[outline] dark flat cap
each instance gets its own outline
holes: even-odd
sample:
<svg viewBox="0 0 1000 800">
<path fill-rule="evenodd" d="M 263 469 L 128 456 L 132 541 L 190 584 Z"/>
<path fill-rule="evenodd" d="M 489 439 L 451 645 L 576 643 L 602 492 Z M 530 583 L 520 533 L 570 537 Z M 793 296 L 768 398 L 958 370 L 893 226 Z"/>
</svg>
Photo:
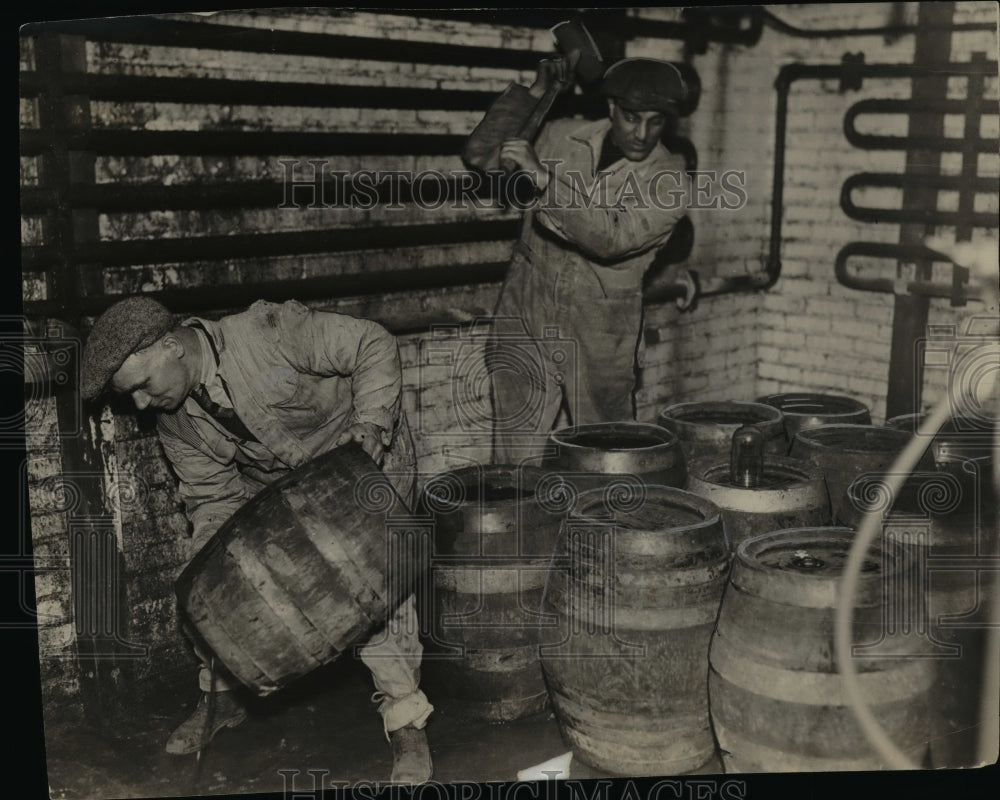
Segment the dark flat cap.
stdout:
<svg viewBox="0 0 1000 800">
<path fill-rule="evenodd" d="M 599 90 L 603 96 L 614 99 L 624 107 L 633 110 L 654 110 L 676 113 L 678 106 L 686 99 L 687 87 L 677 67 L 665 61 L 643 58 L 632 58 L 616 62 L 605 73 Z"/>
<path fill-rule="evenodd" d="M 93 400 L 103 392 L 111 378 L 130 355 L 152 344 L 174 327 L 174 317 L 162 304 L 150 298 L 136 296 L 117 302 L 105 311 L 94 324 L 82 354 L 81 396 L 85 400 Z"/>
</svg>

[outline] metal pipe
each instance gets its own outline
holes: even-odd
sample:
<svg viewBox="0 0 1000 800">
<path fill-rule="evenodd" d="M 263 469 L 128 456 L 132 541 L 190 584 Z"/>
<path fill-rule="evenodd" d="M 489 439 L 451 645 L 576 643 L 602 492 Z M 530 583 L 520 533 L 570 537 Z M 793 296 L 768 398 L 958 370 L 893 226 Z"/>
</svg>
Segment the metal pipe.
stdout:
<svg viewBox="0 0 1000 800">
<path fill-rule="evenodd" d="M 85 95 L 92 100 L 123 102 L 157 102 L 243 104 L 266 106 L 431 109 L 450 110 L 483 110 L 495 99 L 496 92 L 464 90 L 448 90 L 400 87 L 365 86 L 202 78 L 177 78 L 169 77 L 78 73 L 61 76 L 59 83 L 63 93 Z M 22 98 L 36 97 L 52 87 L 37 72 L 25 71 L 19 75 L 19 91 Z"/>
<path fill-rule="evenodd" d="M 930 113 L 964 115 L 972 108 L 980 114 L 1000 114 L 1000 101 L 980 97 L 974 101 L 966 99 L 935 98 L 924 102 L 912 99 L 884 98 L 871 98 L 855 103 L 848 111 L 844 119 L 850 119 L 852 124 L 857 116 L 864 113 L 887 114 L 903 114 L 909 116 L 915 113 Z"/>
<path fill-rule="evenodd" d="M 412 291 L 460 288 L 501 282 L 506 274 L 507 261 L 425 268 L 416 270 L 320 276 L 290 282 L 276 281 L 229 286 L 221 293 L 218 287 L 162 290 L 143 294 L 159 301 L 178 314 L 219 309 L 221 299 L 229 309 L 240 309 L 262 298 L 277 302 L 292 299 L 307 301 L 339 299 L 381 294 L 389 284 L 394 291 Z M 24 313 L 30 317 L 97 316 L 122 297 L 115 294 L 76 298 L 70 306 L 53 300 L 24 301 Z M 453 310 L 428 309 L 403 315 L 407 321 L 404 327 L 400 316 L 393 311 L 371 312 L 376 321 L 387 320 L 386 326 L 395 332 L 402 329 L 409 333 L 436 324 L 451 324 L 462 321 L 463 313 Z M 685 296 L 687 285 L 674 283 L 648 289 L 644 293 L 644 304 L 659 303 Z M 713 296 L 749 288 L 741 278 L 713 279 L 706 280 L 700 296 Z M 485 310 L 477 310 L 474 317 L 490 316 Z"/>
<path fill-rule="evenodd" d="M 490 206 L 496 193 L 505 198 L 513 194 L 505 189 L 506 176 L 495 175 L 495 180 L 484 179 L 480 173 L 429 173 L 417 180 L 409 173 L 366 173 L 366 178 L 336 173 L 326 161 L 314 165 L 305 159 L 297 159 L 295 173 L 284 181 L 253 181 L 206 184 L 166 185 L 74 184 L 61 194 L 44 187 L 24 187 L 21 191 L 21 214 L 41 215 L 59 205 L 76 209 L 93 209 L 99 212 L 136 212 L 166 209 L 276 208 L 319 208 L 356 207 L 360 201 L 363 208 L 416 203 L 429 207 L 473 200 Z M 688 139 L 678 137 L 669 139 L 670 149 L 684 158 L 687 171 L 697 169 L 697 151 Z M 314 171 L 312 180 L 307 177 L 310 168 Z"/>
<path fill-rule="evenodd" d="M 895 188 L 900 189 L 912 186 L 925 186 L 943 190 L 956 190 L 966 187 L 974 187 L 975 192 L 982 193 L 1000 190 L 1000 177 L 969 177 L 962 175 L 944 175 L 932 173 L 923 174 L 915 173 L 888 173 L 864 172 L 855 174 L 846 179 L 842 191 L 842 197 L 850 194 L 855 188 Z"/>
<path fill-rule="evenodd" d="M 913 34 L 928 30 L 967 31 L 996 31 L 996 25 L 992 23 L 963 23 L 945 26 L 891 25 L 866 28 L 803 29 L 792 26 L 766 8 L 761 8 L 760 13 L 764 24 L 781 33 L 802 38 L 827 38 L 850 37 L 870 35 L 897 36 L 903 34 Z"/>
<path fill-rule="evenodd" d="M 846 54 L 839 64 L 805 64 L 797 63 L 784 66 L 780 72 L 786 74 L 788 80 L 792 81 L 807 78 L 828 80 L 833 79 L 843 80 L 850 87 L 855 79 L 874 78 L 930 78 L 939 77 L 943 74 L 958 77 L 980 74 L 985 70 L 988 75 L 990 70 L 996 71 L 997 61 L 988 61 L 983 64 L 976 62 L 961 62 L 941 61 L 924 64 L 911 64 L 865 63 L 862 56 L 852 58 L 850 54 Z"/>
<path fill-rule="evenodd" d="M 366 37 L 253 28 L 212 23 L 166 20 L 148 16 L 131 16 L 117 18 L 53 21 L 29 24 L 21 28 L 20 35 L 26 37 L 46 33 L 84 36 L 89 41 L 290 55 L 460 66 L 533 71 L 548 52 L 430 42 L 411 41 L 392 37 Z"/>
<path fill-rule="evenodd" d="M 910 100 L 882 99 L 869 99 L 857 103 L 850 107 L 844 117 L 844 133 L 849 143 L 861 149 L 884 150 L 926 149 L 941 152 L 961 152 L 970 149 L 977 153 L 996 153 L 997 143 L 995 138 L 976 137 L 914 136 L 884 136 L 858 133 L 854 121 L 862 114 L 905 114 L 909 116 L 916 113 L 960 114 L 967 110 L 961 100 L 938 100 L 926 103 Z M 982 114 L 1000 114 L 999 101 L 980 100 L 977 110 Z"/>
<path fill-rule="evenodd" d="M 840 80 L 843 85 L 858 88 L 864 78 L 938 77 L 943 73 L 950 75 L 980 74 L 984 68 L 981 63 L 973 62 L 956 63 L 946 62 L 930 65 L 888 64 L 866 64 L 860 59 L 847 56 L 838 64 L 807 65 L 803 64 L 790 64 L 782 67 L 775 82 L 777 94 L 774 169 L 772 185 L 772 208 L 769 252 L 763 276 L 750 276 L 751 281 L 760 282 L 759 288 L 768 289 L 777 281 L 781 270 L 780 250 L 782 241 L 784 164 L 788 94 L 793 83 L 800 80 Z M 894 149 L 904 148 L 912 143 L 907 137 L 883 137 L 892 139 Z M 865 107 L 865 103 L 890 101 L 862 101 L 851 108 Z M 997 144 L 993 141 L 983 151 L 995 151 Z M 997 62 L 986 62 L 986 69 L 996 69 Z M 951 140 L 961 145 L 963 140 Z M 845 134 L 847 130 L 847 121 L 845 117 Z"/>
<path fill-rule="evenodd" d="M 357 207 L 360 201 L 364 208 L 417 203 L 427 206 L 474 200 L 487 205 L 492 204 L 494 194 L 489 183 L 481 179 L 478 184 L 467 185 L 462 178 L 443 174 L 424 177 L 414 181 L 410 175 L 402 173 L 396 176 L 383 175 L 377 184 L 359 179 L 357 175 L 343 176 L 318 170 L 314 180 L 307 179 L 309 163 L 299 161 L 296 166 L 306 167 L 284 181 L 254 181 L 200 184 L 164 185 L 81 184 L 71 185 L 63 197 L 45 187 L 23 187 L 20 198 L 22 214 L 43 214 L 59 204 L 76 209 L 92 209 L 102 213 L 187 209 L 287 208 L 292 209 Z"/>
<path fill-rule="evenodd" d="M 484 111 L 496 97 L 496 92 L 481 91 L 345 85 L 196 78 L 68 73 L 59 77 L 59 90 L 65 94 L 80 94 L 91 100 L 119 102 L 161 102 L 223 104 L 245 104 L 263 107 L 286 106 L 320 108 L 380 108 L 457 111 Z M 587 94 L 566 94 L 557 99 L 558 114 L 572 115 L 606 111 L 603 99 Z M 36 72 L 21 72 L 18 89 L 22 98 L 36 97 L 52 90 L 52 84 Z M 700 92 L 696 74 L 684 74 L 687 85 L 693 87 L 682 116 L 689 114 L 697 104 Z"/>
<path fill-rule="evenodd" d="M 221 289 L 215 285 L 183 289 L 168 289 L 142 294 L 159 301 L 176 313 L 184 313 L 218 309 L 221 303 L 233 308 L 243 308 L 262 298 L 278 302 L 291 299 L 307 300 L 334 299 L 384 293 L 389 286 L 394 291 L 414 291 L 439 289 L 500 282 L 506 273 L 507 261 L 423 268 L 418 270 L 400 270 L 319 276 L 297 280 L 293 282 L 280 280 L 227 286 Z M 94 295 L 76 298 L 69 304 L 52 301 L 26 301 L 23 306 L 27 316 L 95 316 L 123 297 L 119 295 Z"/>
<path fill-rule="evenodd" d="M 33 156 L 43 154 L 58 144 L 75 151 L 87 151 L 99 155 L 122 155 L 145 156 L 156 154 L 219 156 L 242 155 L 257 156 L 294 154 L 329 156 L 337 154 L 364 155 L 434 155 L 451 156 L 459 153 L 466 137 L 462 135 L 440 134 L 337 133 L 317 132 L 219 131 L 78 130 L 66 132 L 57 143 L 49 130 L 25 129 L 21 131 L 21 156 Z"/>
<path fill-rule="evenodd" d="M 104 267 L 261 257 L 434 245 L 459 244 L 484 241 L 513 240 L 520 224 L 517 219 L 494 221 L 373 227 L 360 230 L 349 228 L 270 234 L 256 234 L 178 238 L 163 238 L 153 241 L 134 241 L 79 243 L 75 249 L 76 261 L 84 270 Z M 31 271 L 48 265 L 47 248 L 25 248 L 22 254 L 22 267 Z"/>
<path fill-rule="evenodd" d="M 912 358 L 916 342 L 926 335 L 931 299 L 924 295 L 896 294 L 893 298 L 892 320 L 886 400 L 886 418 L 920 410 L 924 379 L 924 361 Z M 945 135 L 944 114 L 914 110 L 906 119 L 906 136 L 897 138 L 905 159 L 903 172 L 915 174 L 940 171 L 941 150 L 934 146 Z M 924 32 L 915 37 L 913 63 L 927 66 L 951 59 L 951 35 L 942 30 Z M 935 104 L 948 97 L 948 72 L 942 71 L 938 74 L 910 78 L 910 97 L 919 103 Z M 918 10 L 920 22 L 925 25 L 937 24 L 941 26 L 953 23 L 955 2 L 922 3 Z M 915 186 L 904 188 L 901 204 L 903 209 L 920 209 L 937 207 L 937 193 L 925 187 Z M 898 243 L 909 246 L 921 244 L 928 231 L 923 224 L 905 223 L 899 227 Z M 931 260 L 921 259 L 914 262 L 915 276 L 920 281 L 931 281 L 933 274 Z"/>
<path fill-rule="evenodd" d="M 885 278 L 864 278 L 850 272 L 847 266 L 848 259 L 858 256 L 911 261 L 946 261 L 940 254 L 922 245 L 906 245 L 865 242 L 853 242 L 843 247 L 838 253 L 835 260 L 835 274 L 839 283 L 848 288 L 865 291 L 894 294 L 909 294 L 928 297 L 953 298 L 956 290 L 951 284 L 943 284 L 920 280 L 902 281 Z M 982 291 L 975 287 L 965 285 L 961 287 L 961 300 L 982 299 Z"/>
<path fill-rule="evenodd" d="M 759 41 L 764 24 L 756 12 L 756 7 L 702 9 L 688 8 L 682 9 L 686 21 L 680 22 L 628 16 L 620 12 L 603 9 L 586 9 L 579 17 L 591 30 L 621 36 L 627 39 L 644 38 L 658 38 L 688 41 L 712 42 L 752 46 Z M 473 23 L 505 24 L 541 28 L 550 28 L 567 17 L 567 10 L 519 10 L 514 20 L 505 12 L 504 19 L 490 18 L 490 10 L 474 11 L 402 10 L 398 12 L 421 18 L 452 20 Z M 729 16 L 737 24 L 727 25 L 710 24 L 708 14 L 717 20 Z M 749 20 L 749 25 L 742 27 L 743 20 Z"/>
<path fill-rule="evenodd" d="M 948 176 L 931 173 L 859 173 L 849 177 L 842 186 L 840 201 L 841 208 L 848 217 L 865 222 L 888 223 L 916 222 L 938 226 L 955 226 L 965 223 L 984 228 L 1000 226 L 1000 217 L 996 213 L 964 211 L 941 211 L 934 209 L 892 209 L 857 206 L 851 196 L 854 190 L 860 188 L 897 188 L 926 187 L 938 190 L 967 191 L 971 193 L 995 194 L 1000 193 L 1000 178 L 958 175 Z"/>
</svg>

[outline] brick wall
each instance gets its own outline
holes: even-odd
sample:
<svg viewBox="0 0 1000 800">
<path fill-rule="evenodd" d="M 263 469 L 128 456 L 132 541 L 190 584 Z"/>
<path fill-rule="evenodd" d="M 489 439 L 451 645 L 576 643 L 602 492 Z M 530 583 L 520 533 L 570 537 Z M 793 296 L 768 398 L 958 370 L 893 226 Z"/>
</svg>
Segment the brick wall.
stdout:
<svg viewBox="0 0 1000 800">
<path fill-rule="evenodd" d="M 861 91 L 840 92 L 836 81 L 801 81 L 792 85 L 788 109 L 781 280 L 750 311 L 756 336 L 756 395 L 797 390 L 846 394 L 870 406 L 875 422 L 884 419 L 892 324 L 892 295 L 856 291 L 839 285 L 833 273 L 834 258 L 841 247 L 854 240 L 895 243 L 899 236 L 899 225 L 859 223 L 847 218 L 839 206 L 840 189 L 847 176 L 864 171 L 902 172 L 904 153 L 855 150 L 841 131 L 845 111 L 864 98 L 907 98 L 910 93 L 909 80 L 865 80 Z M 706 150 L 729 166 L 747 168 L 748 209 L 728 216 L 724 224 L 711 227 L 713 264 L 724 273 L 738 273 L 766 255 L 770 202 L 770 171 L 773 165 L 775 78 L 784 63 L 837 64 L 845 52 L 864 52 L 866 63 L 909 63 L 913 58 L 914 37 L 907 34 L 888 44 L 881 35 L 831 39 L 798 39 L 765 28 L 760 43 L 750 48 L 719 48 L 696 60 L 708 97 L 714 87 L 727 87 L 711 116 L 699 113 L 692 120 L 692 128 L 721 143 Z M 889 4 L 778 5 L 771 10 L 788 23 L 800 28 L 875 27 L 891 24 Z M 997 37 L 987 32 L 956 32 L 952 38 L 952 60 L 965 61 L 976 50 L 995 58 Z M 954 310 L 944 298 L 931 300 L 930 323 L 955 324 L 970 313 L 984 313 L 981 303 Z M 959 3 L 954 22 L 996 22 L 996 7 L 985 3 Z M 859 121 L 869 133 L 905 135 L 905 118 L 885 116 Z M 898 209 L 899 192 L 870 190 L 855 197 L 857 204 Z M 924 409 L 939 396 L 943 386 L 936 373 L 928 373 L 923 396 Z M 980 174 L 996 176 L 1000 170 L 996 156 L 980 158 Z M 866 274 L 892 276 L 892 264 L 874 264 Z M 964 97 L 964 80 L 950 82 L 950 97 Z M 905 23 L 916 23 L 917 4 L 905 4 Z M 942 170 L 955 174 L 955 158 L 945 156 Z M 983 197 L 984 210 L 996 211 L 996 197 Z M 987 96 L 997 98 L 997 82 L 987 80 Z"/>
<path fill-rule="evenodd" d="M 877 422 L 884 416 L 893 297 L 840 287 L 832 271 L 836 251 L 852 240 L 897 242 L 898 226 L 854 223 L 839 210 L 840 187 L 847 176 L 864 170 L 901 171 L 903 154 L 871 154 L 851 148 L 841 132 L 844 111 L 864 97 L 907 97 L 908 81 L 866 81 L 862 91 L 841 93 L 835 82 L 803 81 L 794 85 L 789 101 L 781 280 L 770 291 L 704 297 L 695 311 L 681 312 L 670 302 L 647 307 L 645 352 L 636 401 L 638 418 L 651 421 L 665 404 L 694 400 L 751 399 L 761 394 L 803 390 L 851 395 L 870 406 Z M 681 125 L 698 150 L 700 169 L 743 171 L 748 200 L 738 211 L 694 211 L 695 247 L 687 266 L 712 279 L 759 273 L 768 257 L 774 139 L 775 77 L 787 62 L 838 64 L 844 52 L 864 51 L 867 62 L 905 63 L 913 57 L 912 35 L 887 44 L 881 36 L 806 41 L 765 29 L 757 46 L 709 46 L 707 53 L 689 56 L 704 86 L 699 109 Z M 151 657 L 137 665 L 137 676 L 149 684 L 176 680 L 185 692 L 192 689 L 188 655 L 176 628 L 171 581 L 182 560 L 178 543 L 187 529 L 170 474 L 152 431 L 131 415 L 105 408 L 87 422 L 104 432 L 109 464 L 146 490 L 141 506 L 109 502 L 124 555 L 129 638 L 152 646 Z M 92 44 L 87 49 L 88 69 L 105 73 L 246 79 L 498 91 L 510 80 L 530 81 L 531 74 L 501 69 L 197 51 L 185 48 Z M 405 407 L 414 431 L 421 473 L 427 476 L 489 457 L 489 433 L 456 410 L 456 392 L 476 410 L 487 407 L 480 338 L 453 329 L 400 337 Z M 506 260 L 512 242 L 500 241 L 450 247 L 389 248 L 340 254 L 235 260 L 201 265 L 159 264 L 105 269 L 102 283 L 109 294 L 270 279 L 294 280 L 321 275 Z M 94 102 L 91 111 L 98 125 L 142 129 L 272 129 L 466 133 L 477 122 L 478 113 L 353 109 L 270 111 L 242 106 Z M 479 218 L 465 212 L 375 209 L 369 212 L 332 210 L 112 213 L 99 219 L 100 236 L 108 241 L 214 235 L 253 230 L 312 230 Z M 252 14 L 224 11 L 204 23 L 547 50 L 549 34 L 538 30 L 363 12 Z M 165 156 L 151 158 L 107 156 L 95 164 L 99 184 L 204 183 L 282 175 L 278 158 Z M 43 684 L 52 713 L 79 711 L 68 572 L 57 569 L 38 581 Z M 42 496 L 46 479 L 61 472 L 60 450 L 51 404 L 43 404 L 27 466 L 35 553 L 63 565 L 68 558 L 67 515 Z M 375 318 L 394 308 L 449 309 L 471 317 L 490 312 L 499 286 L 487 284 L 442 290 L 386 294 L 310 304 Z M 890 4 L 775 6 L 774 13 L 802 28 L 887 25 Z M 457 157 L 354 157 L 331 156 L 330 169 L 458 169 Z M 627 55 L 684 60 L 682 43 L 642 37 L 627 42 Z M 953 59 L 981 50 L 996 56 L 995 36 L 955 34 Z M 992 3 L 961 3 L 955 21 L 996 20 Z M 930 321 L 953 325 L 977 305 L 961 310 L 935 299 Z M 41 220 L 27 216 L 22 223 L 25 243 L 41 243 Z M 458 386 L 441 352 L 459 353 L 464 366 Z M 646 19 L 677 19 L 677 9 L 643 9 L 633 13 Z M 44 297 L 44 281 L 26 274 L 25 299 Z M 929 372 L 924 405 L 941 392 L 946 380 Z M 897 132 L 898 119 L 870 119 L 872 131 Z M 22 158 L 22 184 L 35 182 L 38 164 Z M 997 175 L 1000 160 L 991 154 L 980 163 L 986 174 Z M 31 127 L 37 109 L 22 101 L 22 124 Z M 862 198 L 891 208 L 897 197 Z M 33 53 L 26 43 L 21 58 L 29 69 Z M 916 4 L 905 4 L 909 22 L 915 21 Z"/>
</svg>

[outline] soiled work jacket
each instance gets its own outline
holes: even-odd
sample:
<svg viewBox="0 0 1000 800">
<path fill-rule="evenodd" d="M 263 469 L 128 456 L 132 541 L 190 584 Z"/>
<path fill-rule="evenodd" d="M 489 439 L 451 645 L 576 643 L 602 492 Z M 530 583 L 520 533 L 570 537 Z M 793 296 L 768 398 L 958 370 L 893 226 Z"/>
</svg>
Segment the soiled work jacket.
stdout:
<svg viewBox="0 0 1000 800">
<path fill-rule="evenodd" d="M 193 541 L 200 546 L 225 520 L 260 489 L 293 468 L 332 449 L 340 434 L 357 422 L 373 423 L 381 430 L 388 454 L 382 467 L 405 500 L 411 502 L 415 465 L 412 440 L 400 403 L 401 375 L 396 339 L 375 322 L 329 312 L 315 311 L 293 300 L 280 305 L 260 300 L 246 311 L 217 320 L 195 319 L 213 340 L 219 356 L 218 371 L 237 415 L 259 442 L 242 442 L 214 419 L 190 396 L 177 412 L 158 416 L 158 435 L 180 482 L 179 491 L 193 529 Z"/>
</svg>

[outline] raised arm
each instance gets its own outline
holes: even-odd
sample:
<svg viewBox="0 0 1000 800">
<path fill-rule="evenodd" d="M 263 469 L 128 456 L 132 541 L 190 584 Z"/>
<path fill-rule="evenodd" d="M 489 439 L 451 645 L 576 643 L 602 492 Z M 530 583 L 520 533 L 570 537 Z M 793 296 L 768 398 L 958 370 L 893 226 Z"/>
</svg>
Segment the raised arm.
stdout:
<svg viewBox="0 0 1000 800">
<path fill-rule="evenodd" d="M 562 92 L 571 86 L 572 65 L 562 58 L 541 60 L 534 83 L 528 88 L 516 83 L 511 83 L 489 108 L 483 118 L 466 140 L 462 152 L 463 161 L 468 165 L 484 171 L 500 169 L 499 152 L 503 141 L 519 137 L 523 133 L 522 128 L 532 115 L 541 98 L 549 91 Z"/>
<path fill-rule="evenodd" d="M 550 173 L 550 180 L 539 198 L 537 221 L 563 239 L 573 244 L 590 256 L 609 264 L 661 246 L 669 239 L 678 220 L 686 214 L 690 195 L 690 184 L 681 159 L 664 160 L 664 168 L 628 178 L 616 197 L 609 197 L 603 203 L 599 193 L 595 196 L 588 193 L 583 178 L 561 172 Z"/>
</svg>

